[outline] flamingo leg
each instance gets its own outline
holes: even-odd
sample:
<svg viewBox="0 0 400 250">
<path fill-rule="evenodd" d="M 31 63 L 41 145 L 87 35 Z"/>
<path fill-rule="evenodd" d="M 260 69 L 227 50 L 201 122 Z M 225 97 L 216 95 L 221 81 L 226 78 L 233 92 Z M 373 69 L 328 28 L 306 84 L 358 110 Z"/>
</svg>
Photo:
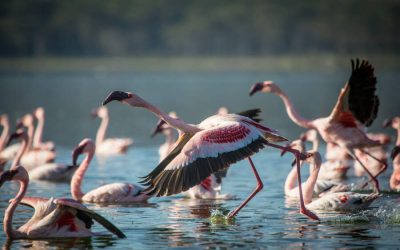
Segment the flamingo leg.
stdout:
<svg viewBox="0 0 400 250">
<path fill-rule="evenodd" d="M 370 180 L 372 181 L 377 192 L 378 193 L 380 193 L 379 183 L 375 176 L 371 173 L 368 169 L 360 160 L 350 149 L 346 148 L 348 154 L 354 159 L 359 162 L 362 167 L 366 173 L 370 176 L 371 179 Z M 367 182 L 362 185 L 361 184 L 361 188 L 364 188 L 367 184 L 369 182 Z M 378 176 L 381 172 L 380 172 L 376 175 Z M 386 169 L 385 167 L 384 169 Z"/>
<path fill-rule="evenodd" d="M 374 177 L 376 178 L 381 174 L 386 171 L 388 166 L 387 162 L 379 159 L 374 156 L 370 153 L 362 149 L 358 149 L 369 156 L 375 160 L 380 163 L 384 166 Z"/>
<path fill-rule="evenodd" d="M 257 181 L 257 185 L 255 189 L 245 201 L 238 207 L 234 210 L 228 214 L 227 218 L 229 219 L 235 216 L 250 200 L 263 188 L 263 184 L 255 167 L 250 157 L 248 157 L 249 162 Z"/>
<path fill-rule="evenodd" d="M 300 161 L 305 159 L 307 156 L 303 154 L 299 151 L 291 148 L 287 148 L 276 144 L 274 144 L 267 142 L 266 144 L 272 147 L 273 147 L 286 151 L 293 153 L 296 159 L 297 176 L 299 193 L 300 203 L 300 212 L 310 218 L 315 220 L 319 220 L 318 216 L 313 213 L 305 207 L 303 196 L 302 187 L 301 177 L 300 166 Z"/>
</svg>

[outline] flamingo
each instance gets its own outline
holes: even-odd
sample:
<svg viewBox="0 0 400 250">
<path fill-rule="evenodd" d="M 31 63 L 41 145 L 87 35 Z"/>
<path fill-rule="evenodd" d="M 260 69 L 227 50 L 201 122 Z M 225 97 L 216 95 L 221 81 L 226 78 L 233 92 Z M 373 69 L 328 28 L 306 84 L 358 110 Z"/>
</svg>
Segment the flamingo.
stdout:
<svg viewBox="0 0 400 250">
<path fill-rule="evenodd" d="M 73 165 L 77 165 L 77 158 L 82 154 L 86 154 L 85 160 L 83 160 L 74 174 L 71 181 L 71 193 L 73 198 L 79 201 L 91 203 L 127 203 L 144 202 L 152 197 L 142 192 L 143 188 L 137 185 L 128 183 L 114 183 L 101 186 L 84 194 L 81 189 L 83 178 L 95 153 L 96 148 L 95 144 L 91 139 L 85 138 L 79 144 L 73 151 Z"/>
<path fill-rule="evenodd" d="M 346 177 L 347 172 L 351 165 L 349 160 L 347 160 L 348 154 L 341 148 L 329 142 L 327 145 L 325 158 L 326 156 L 327 161 L 323 162 L 319 171 L 318 180 L 323 180 L 342 179 Z M 318 133 L 315 129 L 311 129 L 302 134 L 303 140 L 311 141 L 312 145 L 312 151 L 317 151 L 319 146 Z"/>
<path fill-rule="evenodd" d="M 308 158 L 304 161 L 310 164 L 310 175 L 305 184 L 304 184 L 304 201 L 308 209 L 313 210 L 319 210 L 332 211 L 343 210 L 350 211 L 364 209 L 368 207 L 379 195 L 375 193 L 369 194 L 362 194 L 351 192 L 331 192 L 326 194 L 319 198 L 312 200 L 314 193 L 314 187 L 317 183 L 318 175 L 321 165 L 321 158 L 320 154 L 316 151 L 309 151 L 307 154 Z"/>
<path fill-rule="evenodd" d="M 184 192 L 184 195 L 192 199 L 231 199 L 235 196 L 228 194 L 221 194 L 222 182 L 222 178 L 226 176 L 226 171 L 225 170 L 212 174 L 201 182 L 200 184 L 195 186 Z M 175 134 L 175 130 L 170 126 L 163 120 L 159 120 L 156 126 L 151 135 L 153 137 L 158 133 L 162 133 L 165 135 L 166 139 L 165 143 L 162 144 L 159 149 L 160 163 L 173 149 L 177 138 Z M 178 118 L 175 112 L 170 112 L 168 115 L 176 119 Z"/>
<path fill-rule="evenodd" d="M 391 153 L 391 159 L 393 163 L 393 172 L 390 179 L 390 188 L 397 191 L 400 191 L 400 153 L 399 155 L 400 149 L 400 117 L 393 117 L 393 118 L 385 120 L 383 126 L 386 127 L 392 126 L 390 127 L 394 128 L 397 132 L 397 136 L 395 144 L 396 145 L 393 149 Z"/>
<path fill-rule="evenodd" d="M 375 147 L 365 148 L 364 151 L 356 149 L 355 152 L 358 158 L 362 161 L 365 166 L 367 166 L 371 173 L 375 175 L 383 169 L 385 165 L 380 162 L 385 162 L 387 165 L 387 147 L 390 142 L 390 138 L 388 135 L 381 133 L 367 133 L 367 136 L 372 140 L 379 141 L 380 145 Z M 355 168 L 355 176 L 361 176 L 365 174 L 365 172 L 358 162 L 355 162 L 354 166 Z M 368 152 L 371 156 L 372 155 L 381 161 L 376 161 L 371 157 L 364 152 Z"/>
<path fill-rule="evenodd" d="M 247 157 L 257 182 L 256 188 L 242 204 L 227 215 L 227 219 L 232 218 L 263 188 L 263 184 L 254 165 L 250 156 L 257 152 L 263 147 L 268 146 L 288 151 L 296 156 L 297 169 L 300 170 L 299 160 L 305 156 L 298 151 L 272 143 L 287 140 L 275 131 L 260 124 L 255 120 L 245 116 L 236 114 L 216 115 L 207 118 L 197 125 L 188 124 L 179 119 L 175 119 L 133 93 L 113 90 L 103 102 L 103 105 L 115 100 L 133 107 L 142 107 L 153 113 L 168 124 L 181 132 L 181 136 L 176 143 L 175 147 L 165 159 L 150 173 L 145 177 L 143 182 L 148 187 L 143 191 L 149 195 L 160 196 L 177 194 L 197 185 L 211 174 L 229 167 L 229 165 Z M 303 201 L 301 190 L 301 178 L 298 174 L 298 181 L 300 185 L 300 212 L 313 219 L 319 218 L 306 208 Z"/>
<path fill-rule="evenodd" d="M 55 146 L 54 142 L 50 141 L 43 142 L 42 139 L 43 132 L 44 128 L 45 118 L 45 113 L 43 108 L 42 107 L 38 107 L 33 113 L 35 118 L 37 119 L 37 127 L 36 127 L 34 135 L 32 144 L 33 148 L 36 148 L 44 150 L 55 150 Z"/>
<path fill-rule="evenodd" d="M 102 120 L 96 136 L 96 154 L 103 155 L 114 155 L 119 154 L 126 153 L 127 149 L 133 144 L 133 140 L 130 138 L 106 138 L 106 131 L 108 126 L 109 120 L 108 109 L 105 107 L 100 107 L 91 112 L 93 117 L 98 117 Z"/>
<path fill-rule="evenodd" d="M 0 115 L 0 125 L 4 127 L 0 136 L 0 174 L 4 169 L 4 167 L 7 162 L 7 159 L 2 157 L 1 154 L 1 153 L 5 147 L 6 143 L 8 139 L 9 133 L 9 123 L 8 116 L 6 114 Z"/>
<path fill-rule="evenodd" d="M 303 118 L 296 112 L 292 103 L 284 92 L 275 84 L 271 81 L 260 82 L 253 85 L 250 90 L 250 96 L 259 91 L 273 93 L 277 95 L 283 100 L 289 117 L 293 122 L 302 127 L 309 129 L 316 129 L 324 140 L 325 142 L 335 144 L 344 149 L 354 159 L 359 162 L 362 167 L 370 177 L 371 181 L 373 182 L 375 191 L 380 193 L 379 184 L 377 177 L 387 168 L 387 164 L 374 157 L 363 149 L 369 147 L 380 146 L 379 142 L 369 139 L 364 131 L 364 126 L 370 126 L 376 117 L 378 111 L 379 99 L 375 94 L 376 86 L 376 80 L 373 67 L 365 59 L 361 63 L 358 59 L 355 63 L 352 59 L 352 73 L 349 80 L 342 89 L 339 95 L 338 100 L 330 115 L 326 117 L 310 120 Z M 374 176 L 356 155 L 353 149 L 358 149 L 363 151 L 374 159 L 382 163 L 385 166 Z M 365 187 L 367 183 L 362 186 Z"/>
<path fill-rule="evenodd" d="M 70 181 L 74 172 L 77 168 L 77 166 L 63 164 L 57 163 L 48 163 L 46 164 L 37 166 L 29 171 L 29 175 L 31 180 L 38 180 L 56 182 Z M 19 165 L 22 157 L 27 150 L 28 146 L 28 135 L 24 130 L 20 129 L 13 133 L 10 137 L 10 141 L 17 138 L 21 139 L 22 143 L 19 151 L 14 159 L 12 164 L 11 169 Z"/>
<path fill-rule="evenodd" d="M 36 148 L 36 149 L 32 147 L 33 136 L 34 130 L 33 121 L 33 117 L 31 114 L 27 114 L 23 116 L 17 127 L 25 126 L 28 130 L 27 134 L 28 136 L 28 141 L 27 146 L 21 159 L 21 163 L 28 171 L 38 166 L 46 163 L 53 162 L 56 156 L 55 152 L 51 150 L 45 150 Z"/>
<path fill-rule="evenodd" d="M 53 238 L 76 237 L 88 237 L 97 235 L 90 230 L 94 220 L 101 224 L 108 230 L 120 238 L 125 238 L 125 236 L 117 227 L 100 215 L 89 209 L 75 200 L 61 198 L 61 199 L 33 197 L 24 197 L 29 185 L 29 176 L 26 170 L 22 166 L 18 166 L 13 169 L 3 172 L 0 177 L 0 187 L 7 181 L 14 181 L 20 184 L 19 193 L 11 200 L 9 205 L 4 214 L 4 218 L 3 223 L 4 231 L 8 239 L 22 239 Z M 34 216 L 25 224 L 16 230 L 12 229 L 12 222 L 15 209 L 20 204 L 35 208 Z"/>
</svg>

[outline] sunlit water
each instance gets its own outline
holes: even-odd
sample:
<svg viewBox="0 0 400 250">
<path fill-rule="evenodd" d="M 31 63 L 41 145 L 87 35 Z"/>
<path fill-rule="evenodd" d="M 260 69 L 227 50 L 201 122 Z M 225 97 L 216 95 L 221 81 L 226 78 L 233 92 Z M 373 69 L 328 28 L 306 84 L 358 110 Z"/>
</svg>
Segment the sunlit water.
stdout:
<svg viewBox="0 0 400 250">
<path fill-rule="evenodd" d="M 28 247 L 68 248 L 73 247 L 81 248 L 154 249 L 161 247 L 213 248 L 228 249 L 233 247 L 250 248 L 266 248 L 270 247 L 293 248 L 311 247 L 318 248 L 388 248 L 397 248 L 400 241 L 400 196 L 396 194 L 385 194 L 372 204 L 372 209 L 352 214 L 346 213 L 333 213 L 319 214 L 321 222 L 312 221 L 298 213 L 297 204 L 286 203 L 283 194 L 283 184 L 292 160 L 290 156 L 280 158 L 275 149 L 267 149 L 254 156 L 254 161 L 264 182 L 264 188 L 238 215 L 233 223 L 211 223 L 210 216 L 212 211 L 230 211 L 249 195 L 256 185 L 254 176 L 246 160 L 232 166 L 224 182 L 223 191 L 236 195 L 237 200 L 221 201 L 198 201 L 185 199 L 181 195 L 152 199 L 146 204 L 123 206 L 111 206 L 87 205 L 113 222 L 127 235 L 127 239 L 118 239 L 112 236 L 84 239 L 40 241 L 20 240 L 12 242 L 11 246 L 16 249 Z M 214 112 L 221 106 L 226 106 L 234 112 L 256 107 L 262 108 L 263 123 L 281 131 L 284 136 L 293 139 L 302 131 L 288 119 L 281 101 L 276 96 L 260 94 L 250 98 L 247 93 L 252 83 L 268 79 L 276 81 L 288 94 L 303 115 L 312 118 L 329 114 L 335 102 L 340 89 L 348 77 L 349 72 L 231 72 L 111 72 L 95 70 L 91 72 L 1 72 L 0 77 L 0 113 L 8 113 L 13 120 L 38 106 L 43 106 L 46 110 L 47 119 L 44 137 L 55 141 L 57 145 L 57 161 L 71 163 L 71 149 L 84 137 L 94 138 L 99 122 L 90 118 L 90 110 L 99 105 L 110 90 L 133 91 L 166 111 L 174 110 L 186 121 L 197 123 Z M 136 182 L 156 166 L 158 159 L 158 145 L 163 140 L 161 136 L 151 140 L 149 134 L 157 119 L 146 111 L 111 103 L 109 107 L 111 119 L 108 133 L 113 136 L 128 136 L 134 138 L 135 144 L 127 155 L 105 159 L 95 158 L 85 178 L 83 190 L 90 190 L 100 185 L 115 182 Z M 382 131 L 380 124 L 385 118 L 396 114 L 400 105 L 398 80 L 400 76 L 398 72 L 378 72 L 378 91 L 381 101 L 378 118 L 372 127 L 373 131 Z M 49 197 L 70 197 L 69 184 L 55 184 L 32 181 L 27 195 Z M 8 200 L 17 192 L 17 184 L 6 183 L 0 190 L 0 217 L 2 217 Z M 33 214 L 30 208 L 18 207 L 13 224 L 18 227 Z M 391 169 L 381 178 L 383 189 L 388 189 L 388 176 Z M 92 231 L 106 233 L 100 226 L 95 225 Z M 1 231 L 0 242 L 5 242 L 5 236 Z M 360 182 L 352 176 L 347 182 Z"/>
<path fill-rule="evenodd" d="M 345 248 L 352 247 L 398 247 L 400 232 L 400 196 L 396 194 L 385 194 L 373 203 L 371 209 L 354 213 L 320 213 L 321 222 L 312 221 L 298 213 L 297 204 L 285 202 L 283 191 L 284 180 L 290 168 L 291 156 L 280 158 L 278 152 L 272 149 L 267 149 L 254 156 L 254 162 L 259 171 L 265 187 L 238 215 L 235 221 L 228 223 L 212 223 L 210 216 L 213 210 L 225 211 L 235 208 L 256 187 L 255 179 L 246 160 L 231 166 L 222 191 L 236 195 L 238 199 L 227 201 L 202 201 L 186 199 L 180 195 L 162 198 L 152 198 L 148 203 L 125 206 L 116 205 L 104 206 L 87 204 L 87 206 L 109 219 L 126 234 L 127 239 L 119 239 L 113 236 L 79 240 L 79 239 L 37 241 L 25 240 L 12 241 L 12 247 L 18 248 L 26 246 L 56 248 L 61 247 L 89 247 L 100 248 L 104 247 L 117 249 L 132 248 L 136 249 L 166 247 L 196 247 L 200 248 L 211 247 L 229 248 L 236 247 L 250 248 L 285 247 Z M 157 147 L 139 147 L 135 146 L 126 155 L 104 159 L 95 158 L 88 171 L 84 181 L 83 190 L 89 190 L 103 184 L 114 182 L 137 182 L 154 167 L 157 161 Z M 69 185 L 40 182 L 31 182 L 28 193 L 29 196 L 56 197 L 70 197 Z M 16 193 L 18 185 L 8 183 L 1 189 L 0 206 L 0 216 L 2 217 L 8 200 Z M 18 227 L 33 214 L 30 208 L 18 207 L 13 224 Z M 58 148 L 59 162 L 71 162 L 71 149 Z M 106 233 L 105 229 L 96 224 L 92 230 L 96 232 Z M 382 178 L 384 190 L 388 188 L 387 174 Z M 0 235 L 0 241 L 6 241 L 3 231 Z M 356 182 L 356 178 L 350 177 L 347 182 Z M 305 175 L 309 169 L 304 170 Z"/>
</svg>

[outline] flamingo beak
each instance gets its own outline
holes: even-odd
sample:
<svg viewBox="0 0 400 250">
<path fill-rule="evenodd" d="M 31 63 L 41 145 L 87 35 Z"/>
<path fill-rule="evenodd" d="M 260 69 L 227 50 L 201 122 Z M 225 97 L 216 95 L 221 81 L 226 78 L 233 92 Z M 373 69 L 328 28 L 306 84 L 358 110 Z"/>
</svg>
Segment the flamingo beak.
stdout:
<svg viewBox="0 0 400 250">
<path fill-rule="evenodd" d="M 86 145 L 81 145 L 77 147 L 73 150 L 72 157 L 72 162 L 75 167 L 77 164 L 77 160 L 80 154 L 81 155 L 83 153 L 85 146 Z"/>
<path fill-rule="evenodd" d="M 385 119 L 383 123 L 383 127 L 385 128 L 389 127 L 392 123 L 393 122 L 393 118 L 388 118 L 390 119 Z"/>
<path fill-rule="evenodd" d="M 17 130 L 17 131 L 11 134 L 6 144 L 6 146 L 9 146 L 13 140 L 14 140 L 21 137 L 21 136 L 23 132 L 24 131 Z"/>
<path fill-rule="evenodd" d="M 0 176 L 0 187 L 7 181 L 8 181 L 12 180 L 14 176 L 18 173 L 18 170 L 7 170 L 9 171 L 4 171 Z"/>
<path fill-rule="evenodd" d="M 110 102 L 115 100 L 118 101 L 122 101 L 131 97 L 131 94 L 126 92 L 120 91 L 112 91 L 103 102 L 102 104 L 103 106 Z"/>
<path fill-rule="evenodd" d="M 394 159 L 400 152 L 400 146 L 395 146 L 392 151 L 391 154 L 391 159 L 394 160 Z"/>
<path fill-rule="evenodd" d="M 165 121 L 160 119 L 157 124 L 155 128 L 153 130 L 151 134 L 151 138 L 152 138 L 157 134 L 162 132 L 163 130 L 162 126 L 166 123 Z"/>
<path fill-rule="evenodd" d="M 251 96 L 257 92 L 261 91 L 263 87 L 263 83 L 261 82 L 257 82 L 259 83 L 255 83 L 250 89 L 249 95 Z"/>
</svg>

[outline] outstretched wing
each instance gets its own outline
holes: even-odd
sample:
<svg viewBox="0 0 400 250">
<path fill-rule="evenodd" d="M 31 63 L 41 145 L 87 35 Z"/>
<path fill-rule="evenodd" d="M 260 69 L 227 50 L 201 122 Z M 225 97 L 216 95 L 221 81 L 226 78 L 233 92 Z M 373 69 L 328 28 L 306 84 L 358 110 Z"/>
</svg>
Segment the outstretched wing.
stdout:
<svg viewBox="0 0 400 250">
<path fill-rule="evenodd" d="M 247 110 L 240 112 L 236 113 L 236 114 L 247 117 L 254 121 L 258 123 L 262 121 L 263 120 L 259 117 L 261 110 L 259 108 Z"/>
<path fill-rule="evenodd" d="M 175 156 L 160 170 L 156 169 L 146 177 L 145 185 L 149 186 L 143 191 L 149 195 L 160 196 L 173 195 L 185 191 L 201 182 L 211 174 L 226 168 L 231 164 L 243 159 L 259 151 L 259 149 L 263 148 L 266 141 L 261 131 L 246 123 L 242 122 L 227 122 L 222 125 L 218 126 L 198 132 L 183 145 L 179 151 L 171 152 Z M 162 161 L 159 165 L 165 165 Z"/>
<path fill-rule="evenodd" d="M 122 231 L 121 231 L 114 225 L 109 221 L 102 216 L 91 210 L 87 208 L 86 207 L 75 200 L 71 199 L 67 199 L 63 198 L 64 199 L 56 199 L 54 202 L 58 205 L 75 209 L 77 213 L 76 216 L 81 220 L 89 227 L 94 223 L 90 221 L 93 219 L 99 223 L 103 226 L 108 230 L 120 238 L 126 238 L 126 237 Z"/>
</svg>

